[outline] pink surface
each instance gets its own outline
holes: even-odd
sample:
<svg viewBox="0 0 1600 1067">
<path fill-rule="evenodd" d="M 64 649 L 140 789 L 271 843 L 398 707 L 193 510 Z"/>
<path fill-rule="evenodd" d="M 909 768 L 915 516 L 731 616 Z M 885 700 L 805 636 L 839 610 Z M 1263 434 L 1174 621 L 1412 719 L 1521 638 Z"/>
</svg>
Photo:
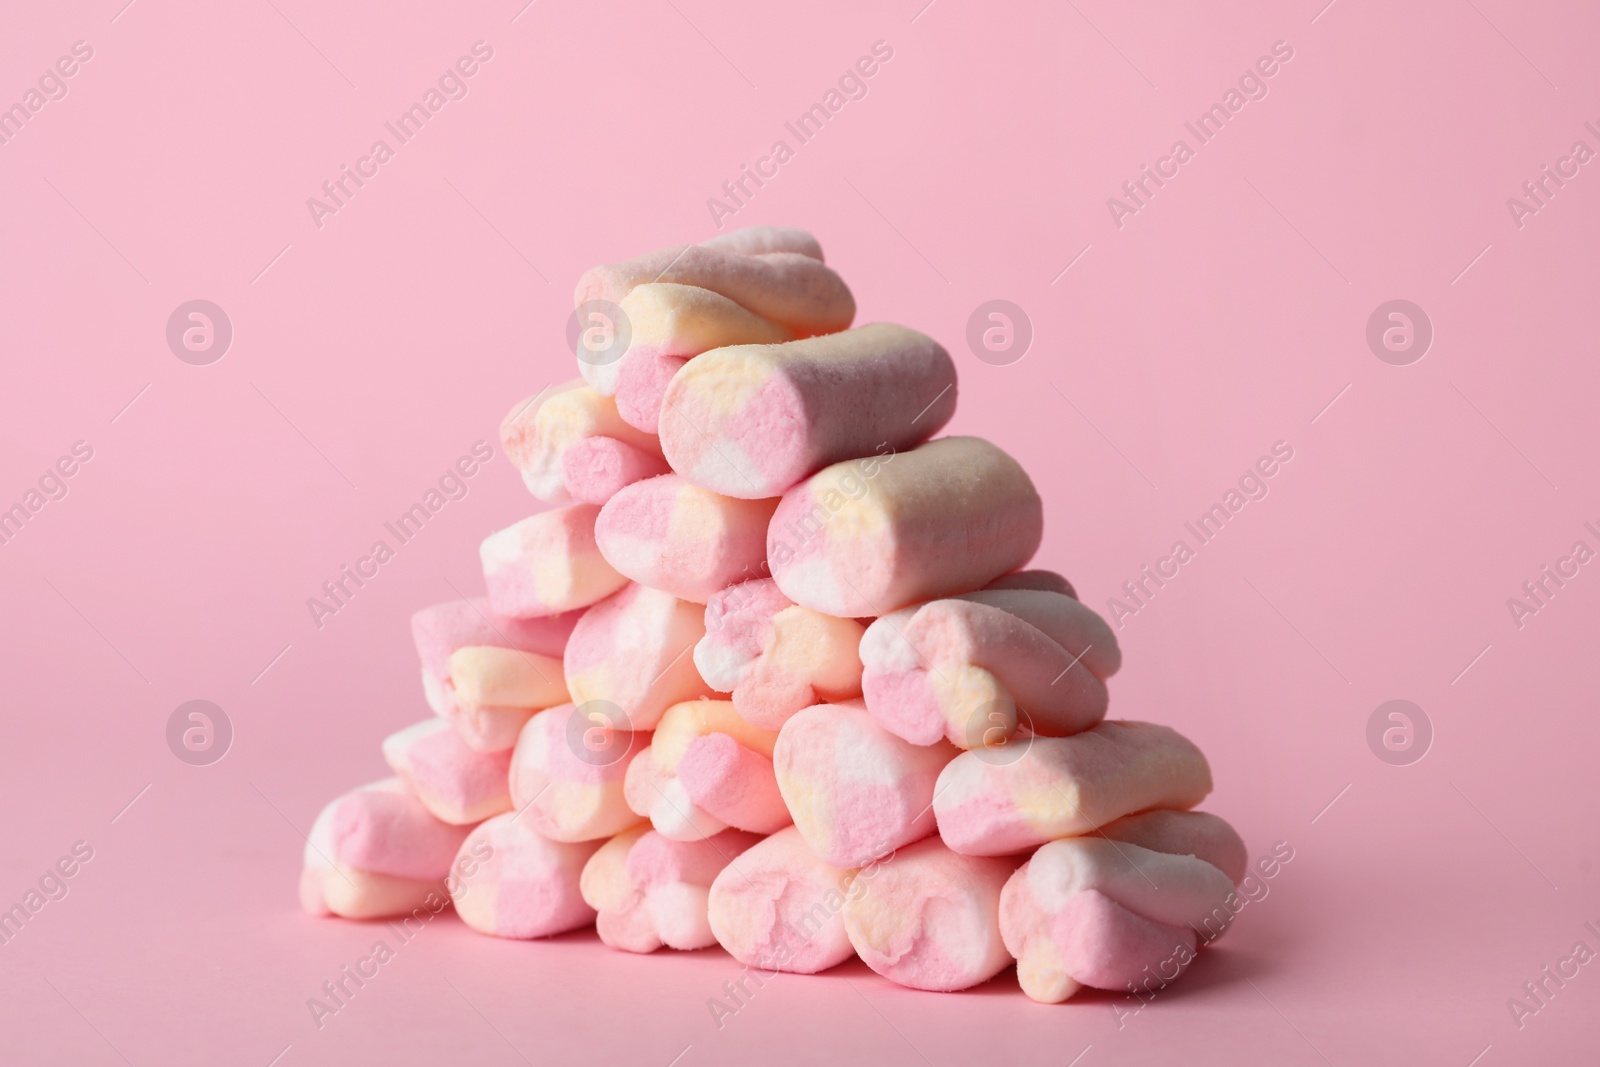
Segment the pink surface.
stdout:
<svg viewBox="0 0 1600 1067">
<path fill-rule="evenodd" d="M 0 952 L 0 1058 L 9 1063 L 640 1063 L 861 1062 L 1448 1064 L 1584 1063 L 1600 1041 L 1600 964 L 1586 965 L 1519 1027 L 1506 1002 L 1583 942 L 1600 950 L 1597 800 L 1600 573 L 1562 560 L 1580 539 L 1600 550 L 1593 309 L 1600 180 L 1586 164 L 1534 214 L 1506 206 L 1580 139 L 1600 149 L 1600 79 L 1591 55 L 1600 15 L 1576 2 L 1112 4 L 821 3 L 778 12 L 722 0 L 346 5 L 96 2 L 10 7 L 0 18 L 0 104 L 10 105 L 82 39 L 94 53 L 0 150 L 5 388 L 0 394 L 0 503 L 9 508 L 80 440 L 92 455 L 0 551 L 8 730 L 0 755 L 0 906 L 19 902 L 81 840 L 94 855 Z M 1098 992 L 1052 1008 L 1027 1002 L 1011 974 L 957 997 L 896 989 L 855 962 L 821 977 L 778 976 L 716 1023 L 708 1005 L 742 969 L 720 950 L 630 958 L 581 933 L 526 945 L 473 936 L 448 912 L 423 926 L 319 1030 L 306 1001 L 392 931 L 302 916 L 294 894 L 303 834 L 328 798 L 383 774 L 380 738 L 426 714 L 407 628 L 415 608 L 481 592 L 477 541 L 536 508 L 495 439 L 510 404 L 575 374 L 563 337 L 573 284 L 585 268 L 716 232 L 706 201 L 785 138 L 794 155 L 725 223 L 807 226 L 857 295 L 859 321 L 903 321 L 949 347 L 962 379 L 953 433 L 989 435 L 1028 467 L 1047 503 L 1040 565 L 1060 569 L 1097 610 L 1147 566 L 1170 575 L 1118 632 L 1127 665 L 1112 682 L 1111 715 L 1167 721 L 1206 749 L 1218 787 L 1205 806 L 1235 824 L 1256 859 L 1287 840 L 1295 854 L 1179 983 L 1145 1006 Z M 481 39 L 494 56 L 319 229 L 305 203 Z M 1173 143 L 1280 39 L 1295 50 L 1251 101 L 1118 228 L 1106 202 Z M 233 749 L 210 767 L 180 763 L 164 740 L 169 715 L 192 698 L 226 709 Z M 1411 766 L 1386 765 L 1368 748 L 1368 718 L 1392 699 L 1414 701 L 1432 721 L 1432 751 Z M 227 309 L 232 347 L 209 367 L 175 359 L 164 334 L 174 308 L 198 298 Z M 1432 348 L 1408 367 L 1379 361 L 1365 336 L 1374 309 L 1401 298 L 1427 310 Z M 1032 345 L 1020 361 L 968 347 L 973 310 L 999 298 L 1026 309 Z M 894 56 L 805 144 L 786 129 L 881 39 Z M 1240 482 L 1254 498 L 1205 544 L 1185 529 Z M 1507 607 L 1546 564 L 1578 570 L 1536 613 Z M 348 565 L 374 575 L 319 617 L 306 604 Z M 437 488 L 442 506 L 402 544 L 385 528 Z M 1294 453 L 1267 478 L 1244 477 L 1282 440 Z M 470 478 L 453 474 L 480 439 L 496 451 Z"/>
</svg>

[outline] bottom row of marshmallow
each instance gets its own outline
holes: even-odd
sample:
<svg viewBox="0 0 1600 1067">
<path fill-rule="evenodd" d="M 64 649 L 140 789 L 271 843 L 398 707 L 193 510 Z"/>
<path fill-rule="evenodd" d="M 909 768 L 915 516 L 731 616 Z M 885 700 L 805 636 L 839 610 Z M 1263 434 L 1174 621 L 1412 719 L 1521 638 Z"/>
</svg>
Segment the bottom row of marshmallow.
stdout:
<svg viewBox="0 0 1600 1067">
<path fill-rule="evenodd" d="M 793 825 L 766 837 L 731 829 L 698 841 L 675 841 L 642 826 L 603 841 L 557 842 L 545 838 L 509 811 L 470 828 L 437 821 L 397 778 L 346 793 L 322 811 L 308 839 L 300 899 L 308 912 L 375 919 L 438 906 L 446 894 L 467 926 L 489 935 L 527 940 L 594 925 L 608 947 L 642 953 L 665 947 L 688 950 L 720 944 L 741 963 L 764 972 L 817 973 L 858 955 L 869 967 L 897 983 L 917 989 L 952 991 L 983 983 L 1016 960 L 1022 990 L 1035 1000 L 1052 1003 L 1070 998 L 1081 986 L 1121 990 L 1157 974 L 1167 983 L 1231 923 L 1247 861 L 1244 843 L 1227 823 L 1213 814 L 1157 810 L 1123 817 L 1090 836 L 1055 839 L 1026 856 L 982 857 L 957 854 L 932 835 L 855 869 L 834 868 L 818 857 Z"/>
</svg>

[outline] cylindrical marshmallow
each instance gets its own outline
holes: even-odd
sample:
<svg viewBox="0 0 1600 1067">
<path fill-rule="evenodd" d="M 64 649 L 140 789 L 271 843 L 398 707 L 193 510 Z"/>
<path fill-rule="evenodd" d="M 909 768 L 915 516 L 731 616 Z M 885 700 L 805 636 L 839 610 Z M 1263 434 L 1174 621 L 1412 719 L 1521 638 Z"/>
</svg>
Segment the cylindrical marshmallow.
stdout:
<svg viewBox="0 0 1600 1067">
<path fill-rule="evenodd" d="M 673 840 L 699 840 L 730 827 L 763 834 L 773 832 L 791 821 L 777 786 L 771 759 L 776 732 L 760 730 L 741 718 L 728 701 L 701 700 L 678 703 L 664 713 L 651 737 L 650 746 L 629 765 L 624 793 L 633 812 L 650 819 L 656 831 Z"/>
<path fill-rule="evenodd" d="M 614 438 L 597 436 L 583 439 L 567 449 L 562 458 L 562 468 L 569 491 L 574 499 L 586 503 L 603 504 L 623 488 L 638 481 L 668 473 L 669 468 L 663 457 Z"/>
<path fill-rule="evenodd" d="M 825 862 L 844 868 L 858 867 L 933 832 L 935 787 L 941 770 L 958 751 L 944 742 L 928 746 L 913 745 L 891 734 L 873 720 L 859 700 L 832 704 L 821 704 L 802 710 L 784 723 L 772 756 L 781 794 L 802 836 Z"/>
<path fill-rule="evenodd" d="M 797 828 L 789 826 L 769 836 L 736 858 L 711 883 L 708 919 L 718 942 L 740 963 L 767 971 L 814 974 L 841 963 L 855 954 L 843 924 L 846 898 L 853 893 L 854 870 L 827 865 L 807 844 Z"/>
<path fill-rule="evenodd" d="M 632 584 L 589 610 L 579 622 L 565 650 L 564 665 L 568 688 L 575 704 L 582 705 L 601 700 L 616 706 L 633 730 L 652 730 L 668 706 L 686 700 L 708 695 L 712 691 L 699 676 L 691 650 L 704 633 L 703 609 L 699 605 L 641 585 Z"/>
<path fill-rule="evenodd" d="M 512 802 L 506 781 L 511 759 L 509 751 L 483 752 L 472 749 L 448 721 L 435 717 L 394 733 L 385 739 L 381 747 L 385 760 L 435 817 L 455 825 L 471 825 L 510 808 Z"/>
<path fill-rule="evenodd" d="M 579 888 L 583 867 L 601 845 L 599 841 L 565 843 L 548 840 L 511 812 L 487 820 L 472 831 L 459 851 L 449 884 L 457 913 L 468 926 L 481 933 L 505 938 L 530 939 L 554 935 L 591 924 L 596 912 L 584 902 Z"/>
<path fill-rule="evenodd" d="M 525 724 L 511 757 L 509 787 L 517 818 L 553 841 L 574 842 L 606 838 L 638 825 L 642 820 L 627 805 L 623 786 L 629 764 L 645 746 L 646 738 L 615 727 L 602 715 L 585 714 L 582 708 L 569 704 L 538 712 Z"/>
<path fill-rule="evenodd" d="M 594 525 L 601 508 L 588 504 L 575 504 L 534 515 L 491 535 L 481 543 L 480 554 L 490 603 L 498 613 L 522 617 L 550 615 L 592 605 L 621 588 L 628 581 L 608 564 L 596 545 Z"/>
<path fill-rule="evenodd" d="M 421 663 L 424 691 L 430 707 L 442 716 L 450 714 L 455 699 L 450 676 L 450 657 L 458 649 L 470 646 L 496 646 L 517 649 L 539 655 L 560 658 L 578 617 L 577 611 L 555 616 L 523 619 L 494 613 L 486 597 L 456 600 L 434 605 L 416 612 L 411 621 L 413 639 Z"/>
<path fill-rule="evenodd" d="M 934 804 L 941 836 L 951 849 L 970 855 L 1001 855 L 1022 851 L 1054 839 L 1089 833 L 1124 815 L 1155 808 L 1186 809 L 1195 806 L 1212 790 L 1211 772 L 1203 754 L 1193 743 L 1168 727 L 1142 722 L 1107 720 L 1088 730 L 1066 738 L 1028 737 L 1000 756 L 986 749 L 971 750 L 950 761 L 939 776 Z"/>
<path fill-rule="evenodd" d="M 942 737 L 965 749 L 1006 743 L 1020 726 L 1028 732 L 1048 736 L 1065 736 L 1092 726 L 1104 717 L 1109 697 L 1103 680 L 1120 667 L 1120 653 L 1114 633 L 1096 613 L 1071 596 L 1038 590 L 1002 589 L 943 599 L 895 612 L 870 624 L 860 645 L 866 704 L 875 717 L 895 734 L 922 745 Z"/>
<path fill-rule="evenodd" d="M 1053 841 L 1041 846 L 1007 883 L 1001 897 L 1000 926 L 1007 950 L 1017 959 L 1019 981 L 1028 997 L 1051 1004 L 1067 999 L 1084 985 L 1105 989 L 1128 988 L 1132 993 L 1145 973 L 1158 976 L 1161 986 L 1177 977 L 1192 959 L 1199 933 L 1208 921 L 1223 929 L 1233 914 L 1225 905 L 1234 888 L 1227 874 L 1190 854 L 1169 854 L 1092 835 Z"/>
<path fill-rule="evenodd" d="M 629 425 L 618 413 L 615 401 L 585 384 L 577 378 L 521 402 L 508 413 L 499 429 L 502 445 L 530 491 L 540 499 L 557 505 L 575 500 L 601 504 L 606 497 L 597 498 L 599 481 L 589 480 L 585 493 L 579 493 L 567 463 L 571 453 L 585 446 L 606 443 L 617 446 L 622 454 L 631 454 L 664 465 L 656 438 Z"/>
<path fill-rule="evenodd" d="M 584 900 L 597 912 L 596 928 L 603 942 L 614 949 L 639 953 L 652 952 L 663 946 L 684 950 L 708 947 L 716 942 L 707 915 L 709 888 L 717 875 L 729 862 L 758 841 L 758 836 L 731 829 L 706 840 L 679 843 L 642 828 L 616 836 L 600 847 L 585 867 L 580 881 Z"/>
<path fill-rule="evenodd" d="M 735 582 L 767 576 L 764 540 L 777 500 L 739 500 L 694 486 L 676 474 L 667 474 L 628 485 L 601 507 L 594 529 L 596 544 L 610 566 L 630 580 L 700 604 Z"/>
<path fill-rule="evenodd" d="M 512 747 L 524 723 L 534 712 L 569 700 L 560 659 L 519 650 L 488 646 L 467 646 L 456 650 L 450 657 L 450 676 L 455 702 L 447 717 L 469 747 L 481 752 L 498 752 Z"/>
<path fill-rule="evenodd" d="M 706 633 L 695 646 L 694 659 L 702 677 L 715 690 L 731 693 L 735 709 L 754 726 L 775 730 L 797 711 L 817 703 L 840 701 L 861 696 L 862 667 L 858 649 L 865 629 L 856 620 L 836 618 L 795 604 L 769 578 L 740 583 L 710 598 L 705 613 Z"/>
<path fill-rule="evenodd" d="M 304 849 L 299 894 L 303 909 L 314 915 L 336 915 L 357 920 L 401 915 L 425 907 L 432 913 L 441 909 L 433 904 L 449 899 L 444 880 L 469 829 L 448 824 L 434 817 L 398 778 L 390 778 L 355 789 L 329 803 L 316 818 Z"/>
<path fill-rule="evenodd" d="M 673 469 L 695 484 L 727 496 L 754 498 L 775 497 L 829 464 L 889 451 L 903 451 L 931 437 L 948 422 L 956 406 L 956 371 L 948 353 L 929 337 L 895 324 L 877 323 L 834 334 L 774 345 L 741 345 L 710 350 L 682 367 L 667 388 L 660 427 L 662 450 Z"/>
<path fill-rule="evenodd" d="M 968 988 L 992 978 L 1012 962 L 1001 937 L 998 915 L 1001 891 L 1017 865 L 1010 860 L 954 854 L 936 838 L 928 838 L 897 851 L 894 856 L 857 873 L 857 885 L 865 889 L 850 896 L 844 907 L 845 928 L 852 946 L 870 968 L 900 985 L 926 990 L 951 991 Z"/>
<path fill-rule="evenodd" d="M 1042 503 L 1031 481 L 1015 460 L 987 441 L 971 437 L 939 438 L 903 454 L 848 461 L 830 466 L 785 493 L 773 516 L 766 541 L 772 576 L 789 599 L 815 610 L 840 617 L 879 616 L 921 600 L 969 592 L 1026 563 L 1040 545 L 1043 531 Z"/>
</svg>

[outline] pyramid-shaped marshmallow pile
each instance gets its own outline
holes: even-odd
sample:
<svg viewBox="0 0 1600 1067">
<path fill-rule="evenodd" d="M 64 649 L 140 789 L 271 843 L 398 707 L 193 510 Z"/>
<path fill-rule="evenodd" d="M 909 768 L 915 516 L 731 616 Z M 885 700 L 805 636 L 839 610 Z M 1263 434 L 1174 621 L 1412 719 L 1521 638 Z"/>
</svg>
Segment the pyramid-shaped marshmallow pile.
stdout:
<svg viewBox="0 0 1600 1067">
<path fill-rule="evenodd" d="M 396 777 L 346 793 L 323 810 L 308 840 L 300 897 L 310 912 L 366 919 L 436 912 L 451 901 L 470 928 L 499 937 L 538 938 L 594 923 L 604 944 L 630 952 L 722 946 L 747 967 L 813 974 L 857 955 L 879 974 L 913 988 L 956 991 L 988 980 L 1015 961 L 1022 989 L 1037 1001 L 1061 1002 L 1082 986 L 1131 991 L 1170 981 L 1232 920 L 1247 859 L 1242 839 L 1218 816 L 1191 811 L 1212 789 L 1208 762 L 1192 743 L 1163 725 L 1104 719 L 1120 652 L 1113 632 L 1056 572 L 1025 569 L 1043 539 L 1043 504 L 1026 472 L 1000 448 L 978 437 L 934 437 L 956 411 L 956 366 L 936 341 L 897 324 L 851 327 L 855 300 L 808 233 L 759 226 L 588 271 L 575 292 L 580 378 L 518 404 L 500 427 L 504 448 L 545 510 L 488 536 L 480 546 L 487 596 L 428 607 L 412 620 L 430 718 L 386 739 L 382 751 Z"/>
</svg>

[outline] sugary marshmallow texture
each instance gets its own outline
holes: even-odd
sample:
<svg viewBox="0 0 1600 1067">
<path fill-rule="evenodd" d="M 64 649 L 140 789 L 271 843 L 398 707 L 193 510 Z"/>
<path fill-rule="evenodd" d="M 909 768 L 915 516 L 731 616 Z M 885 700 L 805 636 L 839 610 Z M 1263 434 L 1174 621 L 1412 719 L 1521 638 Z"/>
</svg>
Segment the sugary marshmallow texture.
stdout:
<svg viewBox="0 0 1600 1067">
<path fill-rule="evenodd" d="M 858 867 L 935 831 L 935 786 L 941 770 L 958 752 L 944 741 L 928 746 L 913 745 L 891 734 L 878 724 L 859 701 L 811 706 L 790 718 L 780 731 L 772 756 L 780 793 L 808 845 L 829 864 L 844 868 Z"/>
<path fill-rule="evenodd" d="M 994 977 L 1013 961 L 1002 940 L 998 917 L 1001 891 L 1017 866 L 1012 860 L 958 855 L 936 838 L 928 838 L 899 850 L 891 857 L 876 864 L 864 891 L 847 899 L 844 908 L 845 931 L 856 952 L 870 968 L 901 985 L 924 990 L 949 991 L 965 989 Z M 857 879 L 868 878 L 866 870 Z"/>
<path fill-rule="evenodd" d="M 786 597 L 772 579 L 757 579 L 729 587 L 708 600 L 705 615 L 705 634 L 695 646 L 694 661 L 703 679 L 715 690 L 729 693 L 739 714 L 756 726 L 775 731 L 796 712 L 817 703 L 842 701 L 861 695 L 862 667 L 858 650 L 865 629 L 855 620 L 837 618 L 797 605 Z"/>
<path fill-rule="evenodd" d="M 421 664 L 424 694 L 430 707 L 440 715 L 449 715 L 455 700 L 451 678 L 451 656 L 458 649 L 469 646 L 496 646 L 526 651 L 537 655 L 560 658 L 579 613 L 571 612 L 555 616 L 523 619 L 495 613 L 485 597 L 449 601 L 420 610 L 412 616 L 411 627 L 414 642 Z"/>
<path fill-rule="evenodd" d="M 628 482 L 667 470 L 656 438 L 627 424 L 618 413 L 615 401 L 576 379 L 523 400 L 507 414 L 500 427 L 500 438 L 506 453 L 535 497 L 555 505 L 574 501 L 599 504 Z"/>
<path fill-rule="evenodd" d="M 632 811 L 650 819 L 655 830 L 672 840 L 699 840 L 731 827 L 761 834 L 770 833 L 792 822 L 777 785 L 771 758 L 777 732 L 760 730 L 742 719 L 729 701 L 703 700 L 679 703 L 668 709 L 651 735 L 649 747 L 630 763 L 625 782 L 625 794 Z"/>
<path fill-rule="evenodd" d="M 523 728 L 511 757 L 509 776 L 510 795 L 518 817 L 539 834 L 554 841 L 577 842 L 607 838 L 640 824 L 643 820 L 627 806 L 623 785 L 629 763 L 644 749 L 646 738 L 614 727 L 602 716 L 590 714 L 570 703 L 536 713 Z"/>
<path fill-rule="evenodd" d="M 870 624 L 861 642 L 862 684 L 869 710 L 888 729 L 913 743 L 928 744 L 941 737 L 965 749 L 1006 742 L 1019 728 L 1046 736 L 1065 736 L 1090 727 L 1102 719 L 1109 703 L 1105 680 L 1120 667 L 1120 651 L 1113 631 L 1098 615 L 1070 595 L 1029 589 L 1000 589 L 967 594 L 897 611 Z"/>
<path fill-rule="evenodd" d="M 456 825 L 470 825 L 510 808 L 511 802 L 507 779 L 511 756 L 509 751 L 481 752 L 471 748 L 447 720 L 434 717 L 395 733 L 384 740 L 381 750 L 388 765 L 437 819 Z"/>
<path fill-rule="evenodd" d="M 531 516 L 487 537 L 479 548 L 489 600 L 497 613 L 520 617 L 551 615 L 591 605 L 620 589 L 628 581 L 608 564 L 596 545 L 594 525 L 601 508 L 590 504 L 575 504 Z"/>
<path fill-rule="evenodd" d="M 711 883 L 708 906 L 709 925 L 718 942 L 740 963 L 767 971 L 813 974 L 835 966 L 855 954 L 845 929 L 844 910 L 847 899 L 868 887 L 867 881 L 854 886 L 856 871 L 827 865 L 807 844 L 797 828 L 789 826 L 765 838 L 733 860 Z"/>
<path fill-rule="evenodd" d="M 973 855 L 1004 855 L 1029 849 L 1054 839 L 1090 833 L 1121 816 L 1150 809 L 1186 809 L 1195 806 L 1212 790 L 1212 777 L 1204 756 L 1194 744 L 1168 727 L 1142 722 L 1107 720 L 1089 730 L 1064 738 L 1030 737 L 1001 754 L 979 748 L 962 753 L 941 770 L 933 804 L 942 838 L 955 851 Z"/>
<path fill-rule="evenodd" d="M 888 450 L 903 451 L 931 437 L 950 420 L 956 405 L 956 372 L 948 353 L 930 338 L 901 326 L 878 323 L 834 334 L 772 345 L 740 345 L 714 349 L 686 363 L 672 378 L 665 395 L 660 426 L 662 450 L 671 466 L 694 484 L 724 495 L 745 498 L 775 497 L 827 465 Z"/>
<path fill-rule="evenodd" d="M 352 790 L 329 803 L 315 820 L 304 851 L 300 890 L 301 907 L 313 915 L 336 915 L 353 919 L 369 919 L 403 915 L 447 896 L 445 885 L 453 861 L 469 830 L 464 826 L 452 826 L 434 817 L 398 778 L 389 778 Z"/>
<path fill-rule="evenodd" d="M 626 578 L 683 599 L 702 603 L 736 581 L 767 576 L 764 541 L 777 500 L 737 500 L 693 485 L 676 474 L 666 474 L 631 484 L 612 497 L 600 511 L 594 529 L 596 544 L 608 563 Z"/>
<path fill-rule="evenodd" d="M 547 840 L 512 812 L 490 818 L 473 829 L 458 853 L 451 883 L 452 898 L 461 919 L 477 932 L 504 938 L 527 939 L 550 936 L 586 926 L 594 921 L 596 912 L 581 898 L 580 883 L 583 868 L 602 843 L 598 841 L 564 843 Z"/>
<path fill-rule="evenodd" d="M 1036 1000 L 1052 1004 L 1069 998 L 1082 986 L 1133 991 L 1149 975 L 1163 985 L 1180 975 L 1193 959 L 1202 930 L 1212 938 L 1226 928 L 1234 913 L 1225 905 L 1235 885 L 1219 868 L 1191 854 L 1170 854 L 1094 835 L 1053 841 L 1040 847 L 1006 884 L 1000 902 L 1000 927 L 1006 947 L 1018 961 L 1018 976 L 1025 993 Z"/>
<path fill-rule="evenodd" d="M 771 572 L 783 593 L 798 604 L 839 617 L 879 616 L 919 601 L 971 591 L 1026 563 L 1038 548 L 1043 534 L 1042 503 L 1031 481 L 1016 461 L 992 444 L 973 436 L 936 439 L 906 453 L 880 455 L 831 465 L 785 493 L 773 516 L 766 541 Z"/>
<path fill-rule="evenodd" d="M 563 658 L 568 688 L 574 702 L 582 706 L 597 701 L 596 709 L 620 718 L 619 724 L 635 730 L 652 730 L 666 709 L 673 704 L 713 693 L 697 672 L 691 650 L 704 634 L 703 608 L 696 604 L 644 586 L 631 584 L 586 612 L 575 628 Z"/>
<path fill-rule="evenodd" d="M 595 925 L 602 941 L 614 949 L 645 954 L 664 946 L 684 950 L 704 948 L 716 943 L 707 916 L 709 889 L 717 874 L 733 859 L 760 840 L 757 836 L 732 829 L 705 840 L 689 842 L 672 841 L 653 831 L 640 829 L 621 834 L 602 845 L 584 868 L 581 885 L 584 900 L 599 913 Z"/>
<path fill-rule="evenodd" d="M 534 712 L 569 700 L 560 659 L 524 651 L 493 646 L 468 646 L 457 649 L 450 657 L 450 680 L 455 699 L 446 718 L 469 747 L 481 752 L 498 752 L 512 747 L 523 725 Z"/>
</svg>

